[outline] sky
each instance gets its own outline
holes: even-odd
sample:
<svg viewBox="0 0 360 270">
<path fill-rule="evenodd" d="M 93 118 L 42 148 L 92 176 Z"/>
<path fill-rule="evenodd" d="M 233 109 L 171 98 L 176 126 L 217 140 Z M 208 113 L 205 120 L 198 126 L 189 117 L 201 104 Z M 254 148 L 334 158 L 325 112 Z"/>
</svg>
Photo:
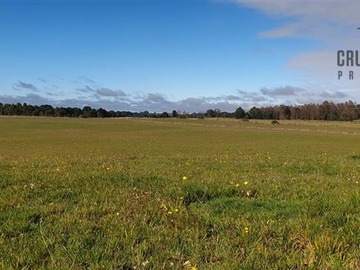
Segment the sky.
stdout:
<svg viewBox="0 0 360 270">
<path fill-rule="evenodd" d="M 321 103 L 326 100 L 337 103 L 350 100 L 360 103 L 360 67 L 338 67 L 337 62 L 337 51 L 360 50 L 360 1 L 301 1 L 183 0 L 83 1 L 27 0 L 0 0 L 0 103 L 26 103 L 34 105 L 49 104 L 53 106 L 103 108 L 109 110 L 122 110 L 159 112 L 175 110 L 189 112 L 202 112 L 212 108 L 233 113 L 238 107 L 249 109 L 254 106 L 297 105 L 312 103 Z M 351 70 L 354 79 L 348 79 Z M 339 80 L 338 71 L 343 73 Z"/>
</svg>

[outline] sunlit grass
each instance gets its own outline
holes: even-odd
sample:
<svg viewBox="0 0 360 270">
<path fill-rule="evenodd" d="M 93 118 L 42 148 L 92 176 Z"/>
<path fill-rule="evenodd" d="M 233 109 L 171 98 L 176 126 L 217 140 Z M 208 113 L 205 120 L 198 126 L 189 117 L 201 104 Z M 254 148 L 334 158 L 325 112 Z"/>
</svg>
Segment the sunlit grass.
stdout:
<svg viewBox="0 0 360 270">
<path fill-rule="evenodd" d="M 242 122 L 233 120 L 139 119 L 92 119 L 0 118 L 1 129 L 0 178 L 0 268 L 11 269 L 241 269 L 360 269 L 360 215 L 360 172 L 358 134 L 359 128 L 356 123 L 282 122 L 275 127 L 266 121 Z"/>
</svg>

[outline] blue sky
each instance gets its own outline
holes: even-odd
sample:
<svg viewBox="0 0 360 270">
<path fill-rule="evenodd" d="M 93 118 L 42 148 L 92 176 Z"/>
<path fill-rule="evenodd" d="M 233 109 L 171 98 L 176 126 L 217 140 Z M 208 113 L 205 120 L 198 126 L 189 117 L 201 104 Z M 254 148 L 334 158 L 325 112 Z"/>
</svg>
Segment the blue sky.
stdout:
<svg viewBox="0 0 360 270">
<path fill-rule="evenodd" d="M 360 3 L 355 2 L 303 1 L 199 1 L 62 1 L 0 1 L 0 103 L 25 102 L 32 104 L 50 104 L 54 106 L 101 107 L 106 109 L 140 111 L 145 110 L 159 112 L 177 110 L 192 112 L 204 111 L 209 108 L 232 112 L 240 106 L 246 109 L 255 106 L 314 103 L 330 100 L 336 102 L 360 100 L 360 67 L 353 67 L 355 80 L 345 78 L 350 68 L 343 68 L 344 78 L 337 79 L 336 50 L 357 50 L 360 46 L 360 33 L 357 29 L 360 25 Z"/>
</svg>

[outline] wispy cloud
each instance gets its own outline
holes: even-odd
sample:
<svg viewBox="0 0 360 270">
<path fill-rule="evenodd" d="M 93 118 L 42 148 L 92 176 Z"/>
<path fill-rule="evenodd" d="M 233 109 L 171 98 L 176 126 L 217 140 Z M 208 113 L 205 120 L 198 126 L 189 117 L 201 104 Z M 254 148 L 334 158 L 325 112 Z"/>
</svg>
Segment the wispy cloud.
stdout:
<svg viewBox="0 0 360 270">
<path fill-rule="evenodd" d="M 267 1 L 256 0 L 252 1 L 242 0 L 231 0 L 233 2 L 245 7 L 254 9 L 268 16 L 278 19 L 280 18 L 279 23 L 275 28 L 265 29 L 260 33 L 258 33 L 260 37 L 269 38 L 303 38 L 317 40 L 331 46 L 344 44 L 351 45 L 358 44 L 359 37 L 356 29 L 359 27 L 360 1 L 329 1 L 325 0 L 311 1 L 285 1 L 281 0 Z"/>
<path fill-rule="evenodd" d="M 122 97 L 126 96 L 126 93 L 121 90 L 114 90 L 107 88 L 100 88 L 95 90 L 96 92 L 99 96 L 108 97 Z"/>
<path fill-rule="evenodd" d="M 348 68 L 343 69 L 343 77 L 341 81 L 338 80 L 337 75 L 339 68 L 336 62 L 336 51 L 342 49 L 346 50 L 348 49 L 352 50 L 359 47 L 360 33 L 357 29 L 360 25 L 359 17 L 360 11 L 360 1 L 331 1 L 323 0 L 313 1 L 309 0 L 303 1 L 286 1 L 280 0 L 268 1 L 256 0 L 252 1 L 242 0 L 229 0 L 233 3 L 236 3 L 242 7 L 253 9 L 263 14 L 276 20 L 276 26 L 269 27 L 264 24 L 262 32 L 257 33 L 259 38 L 270 39 L 293 38 L 298 39 L 300 43 L 304 41 L 306 45 L 296 54 L 287 59 L 286 67 L 294 74 L 294 78 L 302 88 L 307 89 L 307 91 L 294 96 L 293 100 L 297 101 L 300 100 L 305 101 L 327 98 L 342 99 L 347 97 L 360 98 L 359 94 L 354 91 L 360 87 L 360 71 L 355 70 L 355 80 L 348 80 Z M 259 91 L 265 96 L 277 100 L 288 91 L 289 97 L 295 93 L 290 89 L 276 89 L 278 90 L 265 88 Z M 339 89 L 342 94 L 335 94 Z M 351 92 L 355 95 L 346 94 Z"/>
<path fill-rule="evenodd" d="M 177 110 L 189 112 L 204 112 L 208 109 L 219 109 L 222 111 L 233 112 L 239 107 L 249 109 L 254 106 L 259 107 L 272 105 L 287 104 L 321 103 L 325 100 L 331 100 L 337 102 L 342 102 L 348 100 L 349 98 L 345 91 L 326 91 L 312 92 L 309 90 L 293 86 L 285 86 L 274 88 L 263 88 L 256 92 L 247 92 L 242 90 L 238 90 L 236 95 L 197 97 L 186 98 L 181 100 L 171 100 L 159 93 L 149 93 L 133 96 L 122 91 L 112 93 L 116 90 L 106 89 L 112 91 L 104 92 L 102 96 L 96 95 L 96 91 L 102 89 L 93 89 L 90 87 L 85 87 L 84 91 L 88 91 L 92 94 L 73 98 L 68 98 L 62 99 L 58 96 L 47 95 L 47 97 L 31 93 L 27 95 L 14 97 L 8 96 L 0 96 L 0 100 L 4 103 L 11 103 L 24 102 L 35 105 L 50 104 L 54 106 L 73 107 L 77 107 L 90 106 L 94 108 L 103 108 L 109 110 L 119 110 L 159 112 Z"/>
<path fill-rule="evenodd" d="M 36 92 L 38 91 L 38 88 L 32 84 L 23 82 L 22 81 L 18 81 L 18 83 L 16 85 L 17 89 L 18 88 L 29 90 Z"/>
<path fill-rule="evenodd" d="M 296 17 L 302 20 L 306 20 L 315 19 L 321 21 L 331 21 L 349 24 L 358 24 L 358 15 L 360 11 L 360 3 L 357 1 L 330 1 L 326 0 L 308 1 L 287 1 L 279 0 L 269 1 L 255 0 L 251 1 L 245 0 L 233 0 L 233 2 L 249 7 L 257 9 L 271 16 L 286 17 Z"/>
<path fill-rule="evenodd" d="M 304 22 L 293 22 L 291 23 L 287 23 L 277 28 L 268 30 L 265 31 L 260 33 L 260 36 L 266 38 L 288 38 L 286 37 L 298 38 L 303 36 L 307 36 L 304 33 L 309 27 L 308 23 Z"/>
<path fill-rule="evenodd" d="M 37 80 L 43 83 L 47 83 L 47 80 L 44 79 L 40 77 L 38 77 Z"/>
<path fill-rule="evenodd" d="M 251 104 L 251 103 L 255 104 L 266 103 L 270 104 L 271 100 L 270 102 L 269 98 L 264 96 L 263 94 L 255 92 L 247 92 L 242 90 L 238 90 L 239 93 L 241 97 L 241 100 L 247 104 Z"/>
<path fill-rule="evenodd" d="M 96 92 L 96 89 L 93 88 L 87 85 L 85 86 L 84 87 L 75 89 L 76 91 L 84 93 L 92 93 Z"/>
<path fill-rule="evenodd" d="M 336 91 L 332 93 L 330 92 L 323 91 L 322 93 L 321 91 L 320 97 L 327 99 L 340 99 L 347 98 L 348 96 L 347 94 L 341 91 Z"/>
<path fill-rule="evenodd" d="M 158 93 L 150 93 L 146 96 L 148 97 L 144 100 L 147 102 L 154 103 L 162 103 L 168 101 L 165 98 L 165 97 Z"/>
<path fill-rule="evenodd" d="M 286 86 L 284 87 L 279 87 L 271 89 L 267 88 L 264 88 L 260 89 L 260 91 L 263 95 L 272 97 L 281 96 L 294 96 L 300 93 L 305 91 L 305 89 L 291 86 Z"/>
<path fill-rule="evenodd" d="M 87 83 L 96 84 L 96 82 L 92 79 L 85 76 L 79 76 L 79 78 L 81 81 L 85 81 Z"/>
</svg>

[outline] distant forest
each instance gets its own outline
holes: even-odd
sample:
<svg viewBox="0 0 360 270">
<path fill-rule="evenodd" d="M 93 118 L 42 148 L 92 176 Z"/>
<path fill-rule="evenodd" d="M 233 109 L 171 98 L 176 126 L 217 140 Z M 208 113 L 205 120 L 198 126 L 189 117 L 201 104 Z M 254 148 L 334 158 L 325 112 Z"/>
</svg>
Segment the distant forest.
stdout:
<svg viewBox="0 0 360 270">
<path fill-rule="evenodd" d="M 258 119 L 281 120 L 326 120 L 349 121 L 360 119 L 360 106 L 351 101 L 336 104 L 327 100 L 320 104 L 309 104 L 293 106 L 281 105 L 277 106 L 257 107 L 253 107 L 247 111 L 239 107 L 233 112 L 225 112 L 218 109 L 209 109 L 205 112 L 191 113 L 180 112 L 175 110 L 171 112 L 153 113 L 147 111 L 139 112 L 106 110 L 101 108 L 97 109 L 86 106 L 82 108 L 72 107 L 54 107 L 50 105 L 30 105 L 25 103 L 9 104 L 0 103 L 0 115 L 13 116 L 37 116 L 60 117 L 104 118 L 127 117 L 170 118 L 168 117 L 191 118 L 211 118 L 218 117 L 242 119 Z"/>
</svg>

